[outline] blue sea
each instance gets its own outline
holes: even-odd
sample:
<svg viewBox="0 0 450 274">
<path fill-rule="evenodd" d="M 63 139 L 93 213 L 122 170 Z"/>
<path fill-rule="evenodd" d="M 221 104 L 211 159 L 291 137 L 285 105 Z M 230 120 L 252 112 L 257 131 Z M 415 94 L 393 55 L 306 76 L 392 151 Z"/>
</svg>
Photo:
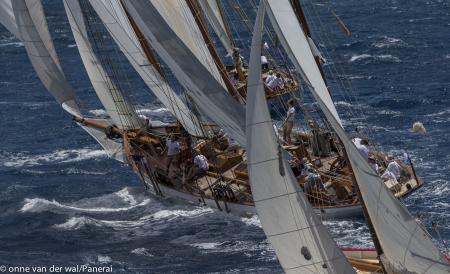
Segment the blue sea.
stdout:
<svg viewBox="0 0 450 274">
<path fill-rule="evenodd" d="M 23 45 L 4 28 L 0 27 L 0 233 L 0 265 L 15 266 L 72 266 L 77 265 L 112 266 L 113 273 L 282 273 L 281 268 L 265 237 L 257 217 L 245 218 L 230 215 L 207 208 L 181 204 L 159 199 L 145 191 L 141 182 L 128 166 L 108 158 L 103 150 L 92 138 L 76 125 L 47 92 L 36 75 L 26 55 Z M 305 1 L 305 8 L 314 37 L 328 62 L 325 67 L 332 93 L 347 130 L 351 133 L 357 126 L 388 152 L 399 155 L 406 151 L 411 155 L 418 174 L 424 179 L 425 186 L 404 200 L 411 213 L 423 222 L 444 253 L 450 236 L 450 27 L 450 2 L 443 0 L 413 0 L 409 1 L 387 0 L 369 1 L 345 0 Z M 84 111 L 94 117 L 104 115 L 86 75 L 60 1 L 45 1 L 45 8 L 51 32 L 66 76 L 83 102 Z M 363 218 L 325 222 L 341 247 L 373 247 Z M 133 99 L 145 113 L 155 119 L 171 121 L 168 111 L 157 102 L 134 72 L 129 72 L 127 76 L 131 84 Z M 411 131 L 414 121 L 421 121 L 428 130 L 424 137 Z M 350 37 L 342 32 L 331 11 L 339 15 L 351 32 Z M 244 29 L 239 35 L 241 43 L 247 43 L 250 38 Z M 351 86 L 351 91 L 342 91 L 340 85 Z M 250 5 L 246 5 L 249 13 L 255 15 Z"/>
</svg>

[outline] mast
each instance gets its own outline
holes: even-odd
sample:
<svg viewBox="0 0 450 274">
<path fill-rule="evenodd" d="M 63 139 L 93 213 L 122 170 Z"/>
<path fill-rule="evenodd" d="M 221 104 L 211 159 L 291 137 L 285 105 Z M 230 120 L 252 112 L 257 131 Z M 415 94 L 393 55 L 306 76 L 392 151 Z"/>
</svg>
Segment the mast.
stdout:
<svg viewBox="0 0 450 274">
<path fill-rule="evenodd" d="M 238 94 L 236 89 L 228 77 L 226 69 L 221 60 L 216 50 L 213 42 L 206 28 L 201 15 L 199 7 L 198 0 L 185 0 L 192 14 L 205 42 L 210 53 L 213 58 L 221 76 L 225 84 L 230 95 L 236 99 L 238 99 Z"/>
<path fill-rule="evenodd" d="M 160 63 L 156 57 L 153 51 L 148 42 L 140 30 L 137 26 L 133 19 L 129 14 L 124 4 L 123 5 L 123 0 L 120 0 L 120 3 L 129 21 L 129 22 L 135 33 L 144 52 L 144 53 L 151 64 L 158 72 L 164 79 L 165 77 L 164 71 Z"/>
<path fill-rule="evenodd" d="M 313 38 L 312 37 L 311 32 L 304 13 L 303 9 L 300 3 L 300 0 L 290 0 L 291 3 L 294 11 L 299 22 L 305 34 L 311 39 Z M 319 56 L 314 56 L 314 58 L 322 76 L 327 86 L 328 86 L 327 82 L 321 61 Z M 313 43 L 312 39 L 311 41 Z"/>
</svg>

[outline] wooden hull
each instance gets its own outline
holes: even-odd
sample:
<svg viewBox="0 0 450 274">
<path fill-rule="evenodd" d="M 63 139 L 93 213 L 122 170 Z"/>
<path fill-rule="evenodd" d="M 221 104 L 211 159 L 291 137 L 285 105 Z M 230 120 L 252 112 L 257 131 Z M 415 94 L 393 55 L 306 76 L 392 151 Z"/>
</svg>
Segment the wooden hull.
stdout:
<svg viewBox="0 0 450 274">
<path fill-rule="evenodd" d="M 161 184 L 157 185 L 162 195 L 161 195 L 153 188 L 154 184 L 148 176 L 144 176 L 146 189 L 152 194 L 166 198 L 199 206 L 206 206 L 238 216 L 249 216 L 257 214 L 253 204 L 247 204 L 232 202 L 228 202 L 221 200 L 215 200 L 207 197 L 203 197 L 189 193 L 183 192 L 171 187 Z M 316 214 L 320 215 L 322 219 L 336 219 L 352 217 L 363 217 L 361 206 L 357 204 L 355 205 L 346 205 L 315 209 Z"/>
</svg>

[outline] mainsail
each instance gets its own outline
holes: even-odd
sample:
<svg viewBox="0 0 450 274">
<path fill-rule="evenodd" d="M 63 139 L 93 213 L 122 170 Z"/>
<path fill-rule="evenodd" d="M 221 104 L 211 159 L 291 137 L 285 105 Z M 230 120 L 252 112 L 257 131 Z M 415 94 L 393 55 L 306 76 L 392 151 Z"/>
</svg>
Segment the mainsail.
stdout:
<svg viewBox="0 0 450 274">
<path fill-rule="evenodd" d="M 343 129 L 340 119 L 323 83 L 320 79 L 320 73 L 316 68 L 309 45 L 305 36 L 297 21 L 288 0 L 265 0 L 268 5 L 269 15 L 290 58 L 302 73 L 308 84 L 326 118 L 341 140 L 349 157 L 365 206 L 383 251 L 382 257 L 385 268 L 398 273 L 448 273 L 449 266 L 445 258 L 434 244 L 425 229 L 411 215 L 408 211 L 391 192 L 379 177 L 362 157 Z"/>
<path fill-rule="evenodd" d="M 163 1 L 148 1 L 144 0 L 130 1 L 124 1 L 128 11 L 160 57 L 168 66 L 187 91 L 199 110 L 227 132 L 230 136 L 242 145 L 245 145 L 245 135 L 244 131 L 245 123 L 244 117 L 245 113 L 243 106 L 229 96 L 219 75 L 218 77 L 211 74 L 211 68 L 206 66 L 191 49 L 185 43 L 171 27 L 158 11 L 157 7 L 161 8 Z"/>
<path fill-rule="evenodd" d="M 288 56 L 309 86 L 313 86 L 312 92 L 317 101 L 318 96 L 323 101 L 341 126 L 342 124 L 327 87 L 325 81 L 315 60 L 308 38 L 304 33 L 297 19 L 294 11 L 289 0 L 267 0 L 267 11 L 273 27 L 277 34 L 280 41 Z"/>
<path fill-rule="evenodd" d="M 230 34 L 227 29 L 226 22 L 223 17 L 221 10 L 220 3 L 216 0 L 200 0 L 198 2 L 206 18 L 219 39 L 221 43 L 226 50 L 229 56 L 231 56 L 233 52 L 233 43 L 231 39 Z"/>
<path fill-rule="evenodd" d="M 177 119 L 190 134 L 196 136 L 201 136 L 202 132 L 200 128 L 199 121 L 186 105 L 173 90 L 159 72 L 150 64 L 147 58 L 136 34 L 124 10 L 120 0 L 89 0 L 92 6 L 104 24 L 110 34 L 133 67 L 156 96 L 159 100 Z"/>
<path fill-rule="evenodd" d="M 248 167 L 251 186 L 257 212 L 265 233 L 276 253 L 285 273 L 354 273 L 353 269 L 335 243 L 324 226 L 316 215 L 294 176 L 287 160 L 283 158 L 280 144 L 274 131 L 264 92 L 264 85 L 261 78 L 261 59 L 262 31 L 265 8 L 264 0 L 262 0 L 258 12 L 253 36 L 249 69 L 249 77 L 246 122 Z"/>
<path fill-rule="evenodd" d="M 71 28 L 82 60 L 95 91 L 102 104 L 116 126 L 125 129 L 135 129 L 143 126 L 143 122 L 138 116 L 130 100 L 121 91 L 106 72 L 101 63 L 97 58 L 88 37 L 88 33 L 79 0 L 65 0 L 64 4 Z"/>
<path fill-rule="evenodd" d="M 20 39 L 23 43 L 32 64 L 37 74 L 46 88 L 61 105 L 67 111 L 73 114 L 79 113 L 79 108 L 76 102 L 76 97 L 74 92 L 65 77 L 58 59 L 48 28 L 41 1 L 25 0 L 13 0 L 10 7 L 7 0 L 1 7 L 2 9 L 11 7 L 13 12 Z M 8 29 L 12 27 L 9 23 L 9 27 L 6 25 Z M 12 33 L 17 35 L 12 28 Z"/>
</svg>

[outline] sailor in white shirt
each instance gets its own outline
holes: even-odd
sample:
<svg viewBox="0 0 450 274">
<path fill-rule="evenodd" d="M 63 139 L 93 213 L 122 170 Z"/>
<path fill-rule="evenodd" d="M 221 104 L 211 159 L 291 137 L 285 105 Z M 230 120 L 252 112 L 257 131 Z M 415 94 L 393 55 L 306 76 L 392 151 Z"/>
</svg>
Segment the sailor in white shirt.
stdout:
<svg viewBox="0 0 450 274">
<path fill-rule="evenodd" d="M 390 180 L 394 182 L 397 182 L 397 180 L 394 174 L 388 170 L 383 168 L 382 169 L 381 167 L 380 172 L 382 172 L 381 178 L 385 181 L 389 181 Z"/>
<path fill-rule="evenodd" d="M 288 110 L 286 118 L 284 122 L 283 135 L 283 141 L 287 144 L 291 144 L 291 134 L 293 126 L 295 115 L 294 100 L 292 99 L 290 99 L 287 104 L 288 106 Z"/>
<path fill-rule="evenodd" d="M 194 157 L 193 164 L 193 165 L 189 170 L 186 177 L 182 180 L 184 184 L 188 182 L 194 178 L 195 177 L 204 175 L 209 169 L 209 164 L 207 159 L 204 155 L 200 154 L 198 154 Z"/>
<path fill-rule="evenodd" d="M 371 167 L 374 171 L 378 173 L 379 166 L 378 165 L 375 158 L 372 155 L 370 158 L 369 156 L 368 162 Z"/>
<path fill-rule="evenodd" d="M 368 145 L 368 141 L 366 139 L 362 139 L 359 143 L 359 145 L 355 144 L 359 152 L 363 157 L 366 161 L 368 161 L 369 155 L 369 150 L 367 146 Z"/>
<path fill-rule="evenodd" d="M 265 70 L 269 69 L 269 66 L 268 61 L 266 56 L 262 55 L 261 58 L 261 65 L 263 70 Z"/>
<path fill-rule="evenodd" d="M 268 85 L 276 78 L 273 72 L 271 71 L 269 71 L 268 75 L 265 80 L 265 84 Z"/>
<path fill-rule="evenodd" d="M 176 142 L 176 137 L 175 135 L 171 135 L 166 141 L 167 154 L 166 171 L 166 176 L 169 175 L 170 166 L 174 160 L 176 161 L 178 156 L 180 152 L 181 151 L 179 142 L 177 140 Z"/>
<path fill-rule="evenodd" d="M 280 73 L 277 73 L 276 77 L 271 81 L 267 84 L 270 89 L 277 91 L 275 90 L 283 89 L 284 87 L 284 80 L 282 78 Z"/>
<path fill-rule="evenodd" d="M 388 167 L 387 165 L 387 170 L 394 174 L 396 179 L 398 180 L 400 178 L 403 168 L 395 161 L 393 156 L 391 155 L 390 154 L 387 158 L 389 162 Z"/>
</svg>

